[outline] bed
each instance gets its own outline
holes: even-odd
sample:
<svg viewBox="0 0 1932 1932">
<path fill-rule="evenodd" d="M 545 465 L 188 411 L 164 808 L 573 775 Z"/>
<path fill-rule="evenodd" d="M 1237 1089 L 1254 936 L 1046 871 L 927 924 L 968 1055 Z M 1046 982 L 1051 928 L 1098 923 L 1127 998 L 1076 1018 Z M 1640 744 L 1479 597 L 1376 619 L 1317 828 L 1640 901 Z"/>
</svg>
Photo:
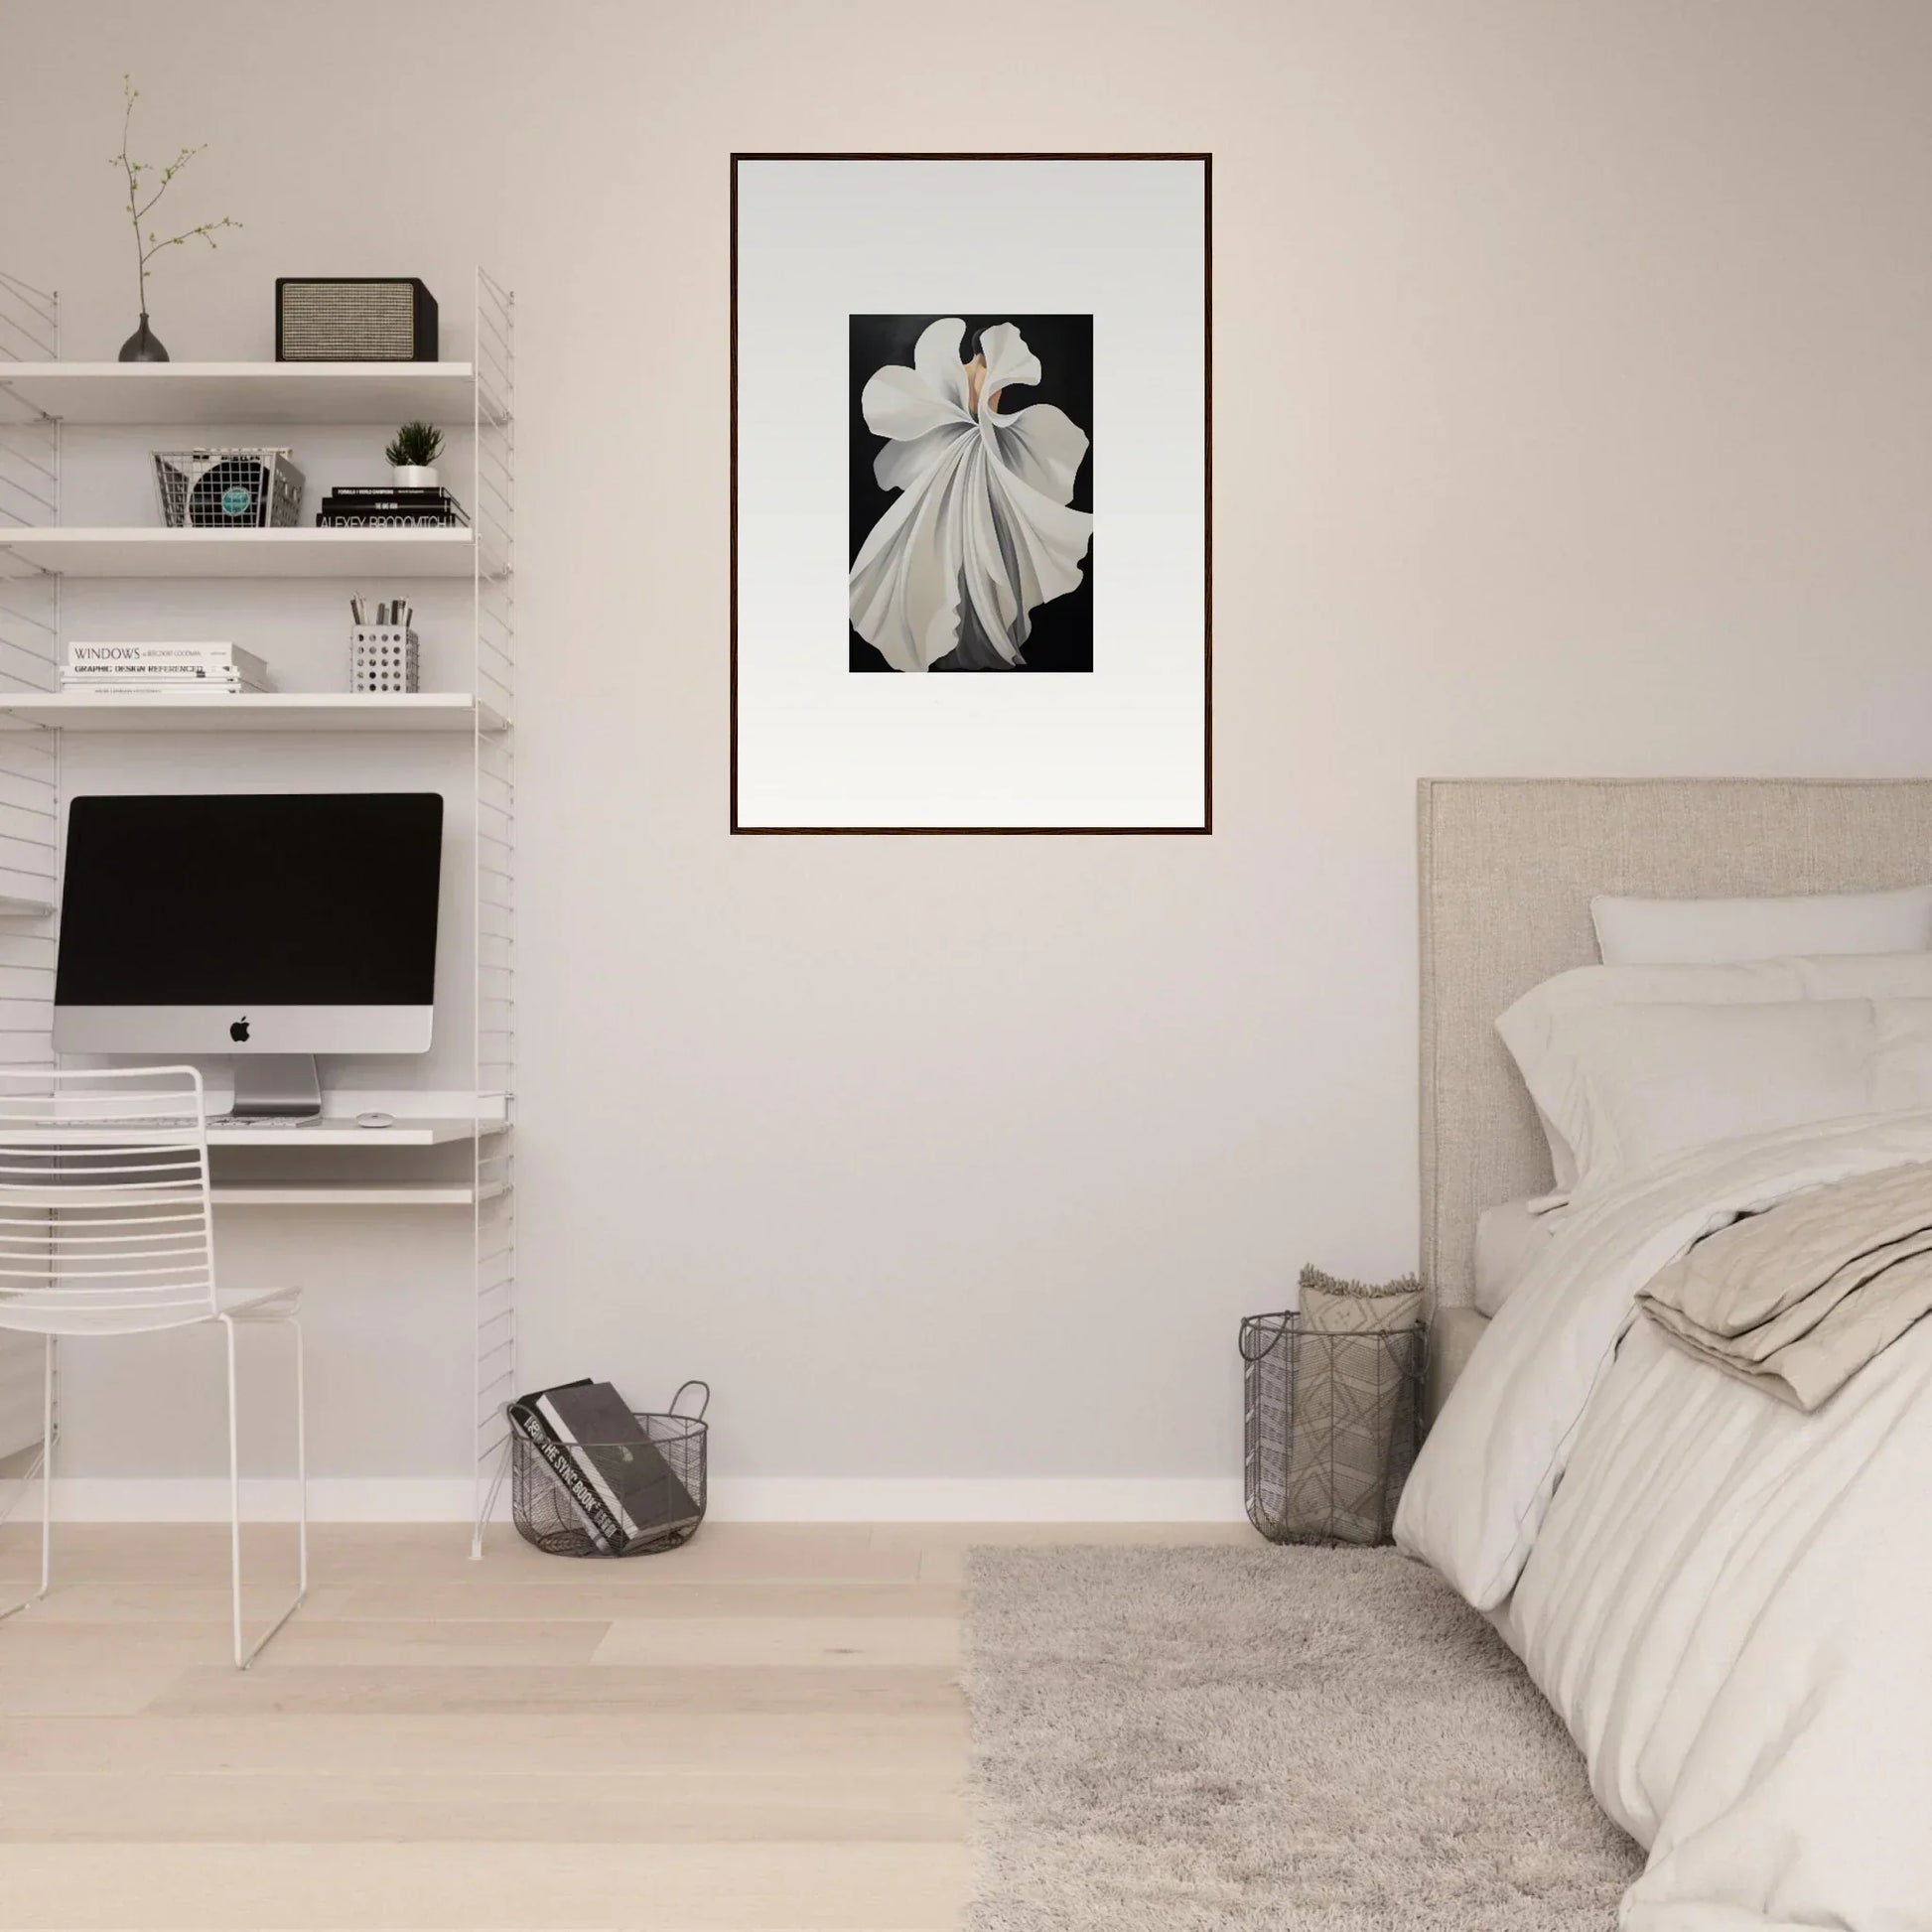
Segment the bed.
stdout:
<svg viewBox="0 0 1932 1932">
<path fill-rule="evenodd" d="M 1497 1017 L 1537 984 L 1596 957 L 1587 904 L 1593 892 L 1695 897 L 1850 892 L 1911 886 L 1932 877 L 1932 782 L 1432 780 L 1420 787 L 1423 1261 L 1432 1324 L 1430 1437 L 1402 1504 L 1398 1541 L 1447 1575 L 1516 1648 L 1584 1750 L 1599 1801 L 1651 1854 L 1621 1912 L 1626 1932 L 1929 1932 L 1932 1917 L 1932 1321 L 1918 1323 L 1813 1415 L 1800 1413 L 1667 1344 L 1633 1310 L 1644 1285 L 1710 1228 L 1858 1174 L 1932 1162 L 1932 1110 L 1745 1139 L 1688 1155 L 1638 1178 L 1517 1260 L 1522 1276 L 1490 1320 L 1476 1308 L 1478 1220 L 1551 1188 L 1551 1158 L 1536 1112 L 1494 1028 Z"/>
</svg>

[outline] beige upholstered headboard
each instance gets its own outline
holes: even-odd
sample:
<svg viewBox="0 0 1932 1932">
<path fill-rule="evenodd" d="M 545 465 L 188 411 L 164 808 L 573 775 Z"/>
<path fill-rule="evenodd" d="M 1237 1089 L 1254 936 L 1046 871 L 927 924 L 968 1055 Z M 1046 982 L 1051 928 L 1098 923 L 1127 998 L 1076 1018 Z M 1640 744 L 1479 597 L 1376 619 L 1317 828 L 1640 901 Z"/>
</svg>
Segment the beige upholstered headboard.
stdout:
<svg viewBox="0 0 1932 1932">
<path fill-rule="evenodd" d="M 1475 1216 L 1487 1206 L 1540 1191 L 1552 1183 L 1546 1146 L 1527 1095 L 1493 1028 L 1495 1018 L 1526 990 L 1554 973 L 1597 958 L 1587 901 L 1596 892 L 1679 897 L 1792 894 L 1889 888 L 1932 881 L 1932 781 L 1426 779 L 1420 784 L 1422 1266 L 1435 1303 L 1454 1308 L 1472 1300 Z"/>
</svg>

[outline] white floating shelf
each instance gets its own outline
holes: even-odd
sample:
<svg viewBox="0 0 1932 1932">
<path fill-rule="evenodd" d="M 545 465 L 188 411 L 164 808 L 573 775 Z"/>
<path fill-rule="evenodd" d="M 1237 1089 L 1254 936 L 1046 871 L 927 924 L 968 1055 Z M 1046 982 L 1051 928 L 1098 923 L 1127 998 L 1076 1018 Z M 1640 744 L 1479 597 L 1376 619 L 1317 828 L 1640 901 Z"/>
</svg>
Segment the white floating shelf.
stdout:
<svg viewBox="0 0 1932 1932">
<path fill-rule="evenodd" d="M 469 362 L 383 363 L 170 362 L 162 365 L 110 362 L 0 362 L 0 389 L 47 415 L 77 424 L 328 424 L 392 426 L 410 418 L 452 424 L 473 417 L 475 382 Z"/>
<path fill-rule="evenodd" d="M 312 1206 L 384 1207 L 473 1206 L 479 1197 L 477 1187 L 467 1182 L 246 1182 L 232 1183 L 213 1181 L 209 1195 L 215 1205 L 263 1207 L 307 1207 Z M 490 1199 L 502 1191 L 500 1185 L 485 1185 L 482 1197 Z"/>
<path fill-rule="evenodd" d="M 235 1148 L 274 1148 L 293 1153 L 323 1148 L 420 1148 L 469 1141 L 505 1132 L 504 1122 L 485 1120 L 480 1125 L 473 1117 L 397 1117 L 388 1128 L 360 1128 L 352 1117 L 329 1117 L 291 1127 L 258 1126 L 232 1127 L 209 1124 L 208 1140 L 211 1151 Z M 20 1145 L 69 1147 L 119 1144 L 126 1130 L 77 1124 L 56 1128 L 16 1130 L 10 1137 Z"/>
<path fill-rule="evenodd" d="M 362 1128 L 351 1118 L 330 1118 L 296 1127 L 209 1127 L 210 1151 L 236 1147 L 270 1147 L 293 1151 L 321 1147 L 423 1147 L 475 1140 L 479 1125 L 473 1118 L 397 1118 L 389 1128 Z M 485 1137 L 503 1131 L 502 1123 L 485 1121 L 481 1129 Z"/>
<path fill-rule="evenodd" d="M 33 918 L 51 916 L 55 909 L 53 902 L 10 896 L 0 895 L 0 917 Z"/>
<path fill-rule="evenodd" d="M 470 733 L 479 726 L 486 733 L 504 729 L 500 715 L 465 694 L 426 693 L 392 694 L 297 693 L 240 694 L 207 697 L 191 693 L 114 696 L 67 693 L 0 696 L 0 730 L 9 725 L 102 732 L 280 732 Z M 28 901 L 17 901 L 20 911 L 28 910 Z"/>
<path fill-rule="evenodd" d="M 253 529 L 82 528 L 14 528 L 0 529 L 0 553 L 44 570 L 80 578 L 324 578 L 361 576 L 467 578 L 475 568 L 474 534 L 467 528 L 413 528 L 378 530 L 308 527 Z"/>
</svg>

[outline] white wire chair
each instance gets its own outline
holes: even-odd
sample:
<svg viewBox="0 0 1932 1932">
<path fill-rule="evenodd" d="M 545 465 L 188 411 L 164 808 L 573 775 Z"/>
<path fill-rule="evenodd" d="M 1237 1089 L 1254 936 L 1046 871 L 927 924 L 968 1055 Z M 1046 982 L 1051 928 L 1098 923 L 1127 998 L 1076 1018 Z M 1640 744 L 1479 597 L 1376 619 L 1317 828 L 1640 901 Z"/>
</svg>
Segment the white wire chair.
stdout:
<svg viewBox="0 0 1932 1932">
<path fill-rule="evenodd" d="M 37 1465 L 42 1481 L 42 1560 L 39 1591 L 0 1612 L 5 1619 L 43 1599 L 50 1589 L 57 1343 L 61 1337 L 121 1335 L 220 1322 L 226 1341 L 232 1625 L 235 1665 L 243 1670 L 304 1601 L 308 1585 L 306 1440 L 298 1288 L 225 1297 L 216 1289 L 205 1090 L 196 1068 L 180 1067 L 74 1070 L 0 1068 L 0 1327 L 45 1337 L 43 1436 Z M 241 1322 L 285 1322 L 294 1337 L 298 1486 L 298 1588 L 292 1601 L 251 1646 L 243 1634 L 235 1328 Z"/>
</svg>

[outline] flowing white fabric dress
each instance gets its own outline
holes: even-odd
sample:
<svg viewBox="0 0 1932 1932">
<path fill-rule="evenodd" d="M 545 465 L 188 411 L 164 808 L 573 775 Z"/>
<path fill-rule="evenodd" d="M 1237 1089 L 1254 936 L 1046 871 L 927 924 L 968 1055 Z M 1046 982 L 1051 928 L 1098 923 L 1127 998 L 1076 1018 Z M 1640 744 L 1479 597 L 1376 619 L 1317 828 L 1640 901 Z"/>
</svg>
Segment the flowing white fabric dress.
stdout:
<svg viewBox="0 0 1932 1932">
<path fill-rule="evenodd" d="M 899 672 L 924 672 L 956 650 L 960 669 L 1011 669 L 1021 664 L 1034 609 L 1079 586 L 1093 518 L 1067 506 L 1090 440 L 1058 407 L 1039 403 L 1003 416 L 995 406 L 1004 388 L 1037 384 L 1041 367 L 1013 324 L 1001 324 L 982 332 L 985 371 L 977 390 L 959 355 L 964 320 L 944 317 L 924 329 L 914 348 L 914 366 L 887 365 L 871 375 L 860 398 L 867 427 L 888 440 L 873 466 L 880 487 L 901 492 L 871 530 L 851 570 L 850 605 L 852 625 Z"/>
</svg>

